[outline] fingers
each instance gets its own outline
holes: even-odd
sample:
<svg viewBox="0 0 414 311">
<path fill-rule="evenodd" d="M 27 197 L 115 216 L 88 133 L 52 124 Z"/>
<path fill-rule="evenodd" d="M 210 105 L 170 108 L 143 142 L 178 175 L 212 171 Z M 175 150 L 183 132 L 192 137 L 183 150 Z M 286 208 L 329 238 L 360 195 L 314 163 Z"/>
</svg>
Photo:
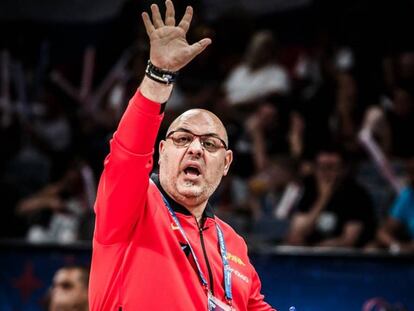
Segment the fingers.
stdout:
<svg viewBox="0 0 414 311">
<path fill-rule="evenodd" d="M 152 16 L 153 24 L 156 27 L 154 28 L 159 28 L 164 26 L 164 22 L 163 21 L 158 7 L 156 4 L 152 4 L 151 7 Z"/>
<path fill-rule="evenodd" d="M 193 10 L 191 6 L 187 6 L 185 13 L 183 17 L 178 26 L 179 27 L 181 28 L 187 33 L 188 30 L 192 19 L 193 14 Z"/>
<path fill-rule="evenodd" d="M 165 23 L 168 26 L 175 26 L 175 12 L 173 4 L 171 0 L 167 0 L 166 3 Z"/>
<path fill-rule="evenodd" d="M 155 28 L 152 23 L 148 14 L 149 13 L 143 12 L 142 15 L 142 17 L 146 31 L 148 36 L 155 30 Z"/>
<path fill-rule="evenodd" d="M 195 43 L 190 46 L 192 57 L 193 58 L 199 54 L 212 42 L 211 39 L 207 38 L 205 38 Z"/>
<path fill-rule="evenodd" d="M 149 16 L 146 12 L 142 13 L 142 16 L 146 30 L 148 35 L 156 29 L 164 26 L 164 22 L 161 16 L 159 8 L 156 4 L 151 4 L 152 19 L 152 23 Z M 165 2 L 166 6 L 165 21 L 165 25 L 170 26 L 175 26 L 175 11 L 174 6 L 171 0 L 168 0 Z M 192 18 L 193 14 L 193 10 L 191 6 L 188 6 L 183 17 L 178 26 L 186 32 L 188 31 Z"/>
</svg>

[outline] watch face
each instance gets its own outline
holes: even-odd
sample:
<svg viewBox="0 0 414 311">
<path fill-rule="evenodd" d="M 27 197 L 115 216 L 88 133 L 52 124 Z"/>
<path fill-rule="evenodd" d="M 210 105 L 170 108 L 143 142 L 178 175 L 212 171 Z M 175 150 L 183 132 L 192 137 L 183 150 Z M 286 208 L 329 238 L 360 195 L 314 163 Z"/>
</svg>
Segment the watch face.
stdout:
<svg viewBox="0 0 414 311">
<path fill-rule="evenodd" d="M 145 72 L 146 76 L 147 76 L 151 79 L 157 82 L 165 84 L 170 84 L 175 82 L 177 74 L 179 73 L 175 72 L 172 72 L 160 69 L 155 66 L 149 61 L 148 62 Z"/>
</svg>

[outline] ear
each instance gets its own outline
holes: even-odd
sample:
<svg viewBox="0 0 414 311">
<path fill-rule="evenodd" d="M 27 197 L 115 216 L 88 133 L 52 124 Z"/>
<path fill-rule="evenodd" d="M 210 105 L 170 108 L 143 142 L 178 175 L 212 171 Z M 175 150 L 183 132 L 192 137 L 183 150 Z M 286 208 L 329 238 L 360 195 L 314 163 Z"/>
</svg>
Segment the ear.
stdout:
<svg viewBox="0 0 414 311">
<path fill-rule="evenodd" d="M 227 150 L 226 153 L 224 161 L 225 161 L 223 176 L 226 176 L 229 170 L 231 164 L 233 160 L 233 152 L 231 150 Z"/>
<path fill-rule="evenodd" d="M 161 140 L 159 144 L 159 157 L 158 164 L 160 164 L 161 156 L 165 148 L 165 140 Z"/>
</svg>

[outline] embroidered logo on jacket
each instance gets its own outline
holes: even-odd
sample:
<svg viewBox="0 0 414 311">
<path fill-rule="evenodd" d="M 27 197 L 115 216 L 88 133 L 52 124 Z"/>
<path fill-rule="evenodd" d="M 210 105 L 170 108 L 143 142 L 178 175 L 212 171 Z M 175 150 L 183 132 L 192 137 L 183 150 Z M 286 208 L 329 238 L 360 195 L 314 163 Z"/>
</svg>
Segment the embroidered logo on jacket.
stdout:
<svg viewBox="0 0 414 311">
<path fill-rule="evenodd" d="M 231 261 L 240 265 L 245 266 L 245 263 L 238 257 L 228 252 L 227 253 L 227 259 Z"/>
<path fill-rule="evenodd" d="M 233 268 L 230 267 L 231 272 L 235 275 L 242 280 L 247 283 L 249 283 L 250 279 L 248 277 L 237 270 Z"/>
</svg>

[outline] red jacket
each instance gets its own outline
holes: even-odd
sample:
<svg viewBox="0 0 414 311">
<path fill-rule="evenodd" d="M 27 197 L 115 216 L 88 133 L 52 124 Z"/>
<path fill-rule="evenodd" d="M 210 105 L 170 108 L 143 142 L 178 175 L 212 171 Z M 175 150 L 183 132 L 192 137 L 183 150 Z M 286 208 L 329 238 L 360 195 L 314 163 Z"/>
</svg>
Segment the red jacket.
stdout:
<svg viewBox="0 0 414 311">
<path fill-rule="evenodd" d="M 263 301 L 260 291 L 261 285 L 257 273 L 248 260 L 246 243 L 233 229 L 213 214 L 209 205 L 205 210 L 203 228 L 199 228 L 195 218 L 184 208 L 167 196 L 157 182 L 149 179 L 153 164 L 153 148 L 162 118 L 161 105 L 144 98 L 138 91 L 132 99 L 110 144 L 111 150 L 105 161 L 103 173 L 100 180 L 95 208 L 96 218 L 89 292 L 90 311 L 180 310 L 207 310 L 207 296 L 198 276 L 192 256 L 164 203 L 161 192 L 165 195 L 184 229 L 198 259 L 202 270 L 215 296 L 224 300 L 223 267 L 219 249 L 215 221 L 219 224 L 224 234 L 228 259 L 232 272 L 233 306 L 238 310 L 274 310 Z"/>
</svg>

